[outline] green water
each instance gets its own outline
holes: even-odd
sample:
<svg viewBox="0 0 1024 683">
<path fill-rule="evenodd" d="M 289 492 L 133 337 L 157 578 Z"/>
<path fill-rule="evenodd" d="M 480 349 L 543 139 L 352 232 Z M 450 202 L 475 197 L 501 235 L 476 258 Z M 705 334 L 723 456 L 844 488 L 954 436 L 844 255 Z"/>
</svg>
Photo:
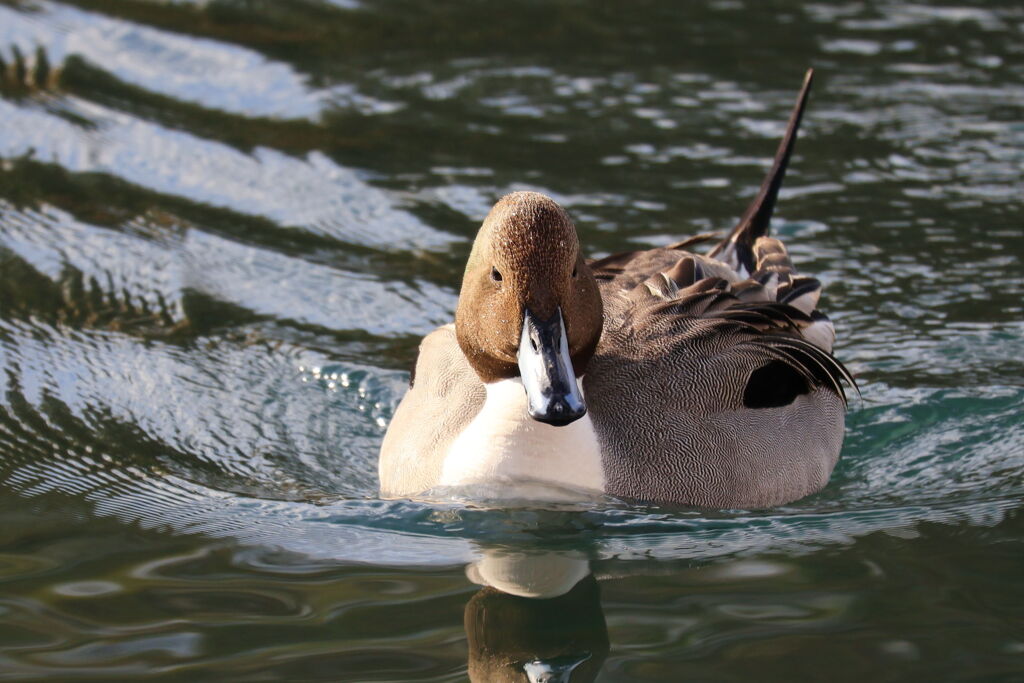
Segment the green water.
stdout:
<svg viewBox="0 0 1024 683">
<path fill-rule="evenodd" d="M 970 5 L 876 2 L 546 3 L 17 1 L 0 2 L 0 631 L 0 679 L 457 681 L 520 680 L 543 664 L 575 668 L 572 681 L 1024 681 L 1024 277 L 1024 8 L 1006 0 Z M 451 318 L 470 239 L 494 199 L 515 188 L 545 191 L 569 209 L 591 254 L 598 255 L 730 227 L 758 187 L 806 67 L 817 68 L 816 86 L 774 224 L 800 268 L 825 282 L 822 307 L 837 324 L 837 355 L 857 375 L 863 397 L 852 401 L 844 453 L 830 484 L 822 493 L 773 511 L 698 511 L 600 505 L 578 510 L 486 509 L 376 499 L 376 452 L 403 388 L 421 335 Z M 480 587 L 499 565 L 582 581 L 560 597 L 531 600 Z"/>
</svg>

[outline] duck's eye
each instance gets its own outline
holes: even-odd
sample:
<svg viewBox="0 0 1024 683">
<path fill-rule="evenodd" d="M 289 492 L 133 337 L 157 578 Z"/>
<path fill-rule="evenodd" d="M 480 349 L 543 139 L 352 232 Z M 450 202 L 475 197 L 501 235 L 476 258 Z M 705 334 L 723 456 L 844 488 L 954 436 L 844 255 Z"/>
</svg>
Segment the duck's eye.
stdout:
<svg viewBox="0 0 1024 683">
<path fill-rule="evenodd" d="M 494 267 L 492 267 L 491 274 L 491 279 L 495 282 L 501 282 L 503 279 L 501 273 Z"/>
</svg>

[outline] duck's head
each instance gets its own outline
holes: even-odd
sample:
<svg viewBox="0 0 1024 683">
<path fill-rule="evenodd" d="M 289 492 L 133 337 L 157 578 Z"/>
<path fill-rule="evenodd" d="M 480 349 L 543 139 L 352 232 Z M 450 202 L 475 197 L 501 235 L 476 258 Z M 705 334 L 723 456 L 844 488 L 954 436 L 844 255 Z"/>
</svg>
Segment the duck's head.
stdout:
<svg viewBox="0 0 1024 683">
<path fill-rule="evenodd" d="M 602 304 L 596 281 L 582 257 L 575 228 L 567 213 L 550 198 L 535 192 L 517 192 L 503 197 L 489 212 L 475 240 L 465 272 L 456 317 L 456 334 L 462 351 L 484 384 L 522 377 L 531 418 L 554 425 L 565 425 L 585 415 L 586 409 L 577 379 L 583 374 L 599 340 L 602 326 Z"/>
</svg>

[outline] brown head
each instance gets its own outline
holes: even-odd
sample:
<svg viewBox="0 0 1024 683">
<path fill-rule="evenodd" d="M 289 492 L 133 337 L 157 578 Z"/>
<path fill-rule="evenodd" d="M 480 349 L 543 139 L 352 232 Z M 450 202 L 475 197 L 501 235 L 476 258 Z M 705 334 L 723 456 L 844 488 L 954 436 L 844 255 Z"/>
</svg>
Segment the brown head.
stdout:
<svg viewBox="0 0 1024 683">
<path fill-rule="evenodd" d="M 484 384 L 522 376 L 534 418 L 554 424 L 567 424 L 585 412 L 575 378 L 581 376 L 599 341 L 602 325 L 602 303 L 595 278 L 583 260 L 575 228 L 567 213 L 554 200 L 535 192 L 516 192 L 503 197 L 491 210 L 478 233 L 465 272 L 456 317 L 456 335 L 464 354 Z"/>
</svg>

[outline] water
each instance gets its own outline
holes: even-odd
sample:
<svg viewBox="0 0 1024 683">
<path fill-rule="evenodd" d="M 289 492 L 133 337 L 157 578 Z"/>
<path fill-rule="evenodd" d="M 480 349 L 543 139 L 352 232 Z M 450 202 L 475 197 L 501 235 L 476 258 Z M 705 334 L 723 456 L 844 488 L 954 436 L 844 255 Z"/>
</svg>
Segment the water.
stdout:
<svg viewBox="0 0 1024 683">
<path fill-rule="evenodd" d="M 1024 197 L 1024 11 L 1011 1 L 972 6 L 862 2 L 806 4 L 722 0 L 697 7 L 659 1 L 615 9 L 580 3 L 114 2 L 0 2 L 0 369 L 0 675 L 12 679 L 455 680 L 573 674 L 573 680 L 1024 680 L 1024 364 L 1021 201 Z M 472 234 L 495 198 L 512 189 L 540 189 L 566 205 L 595 256 L 730 227 L 758 186 L 807 65 L 819 74 L 775 224 L 801 268 L 825 282 L 824 308 L 838 324 L 837 354 L 857 374 L 864 398 L 853 401 L 841 464 L 824 492 L 780 509 L 713 512 L 595 504 L 579 510 L 485 509 L 376 499 L 376 452 L 423 333 L 450 319 Z M 530 599 L 479 587 L 473 580 L 548 598 Z"/>
</svg>

